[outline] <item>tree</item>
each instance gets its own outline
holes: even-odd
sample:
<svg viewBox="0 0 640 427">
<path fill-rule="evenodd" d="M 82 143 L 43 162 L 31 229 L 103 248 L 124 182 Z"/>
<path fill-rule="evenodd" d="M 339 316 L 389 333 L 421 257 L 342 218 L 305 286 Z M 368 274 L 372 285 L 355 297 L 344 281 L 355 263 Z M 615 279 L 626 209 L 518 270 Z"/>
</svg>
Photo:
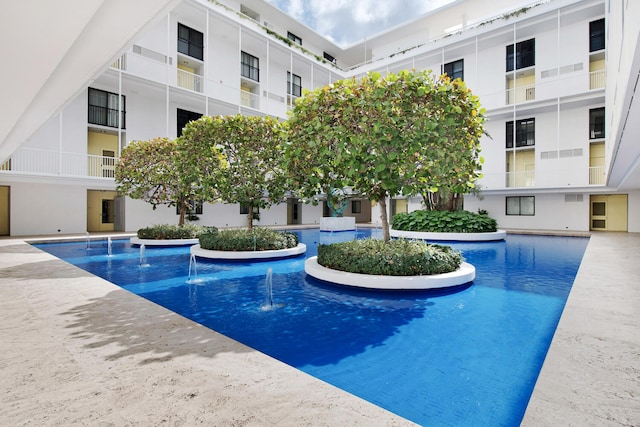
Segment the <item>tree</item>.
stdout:
<svg viewBox="0 0 640 427">
<path fill-rule="evenodd" d="M 382 77 L 377 73 L 369 73 L 363 78 L 342 80 L 305 94 L 297 101 L 288 123 L 289 128 L 286 152 L 287 166 L 292 178 L 292 186 L 297 189 L 302 197 L 312 198 L 319 194 L 331 194 L 332 188 L 350 188 L 352 191 L 380 204 L 384 240 L 389 241 L 389 225 L 387 215 L 386 199 L 390 196 L 423 194 L 424 190 L 437 191 L 438 187 L 451 186 L 456 189 L 473 186 L 473 181 L 479 174 L 479 139 L 483 131 L 484 117 L 477 98 L 458 80 L 452 82 L 445 75 L 437 78 L 427 71 L 417 72 L 402 71 Z"/>
<path fill-rule="evenodd" d="M 286 193 L 286 174 L 282 167 L 283 151 L 283 143 L 282 124 L 274 117 L 254 117 L 239 115 L 229 116 L 203 117 L 186 125 L 182 136 L 205 151 L 208 146 L 220 150 L 227 162 L 223 180 L 217 187 L 222 200 L 229 203 L 238 203 L 248 209 L 247 225 L 250 230 L 253 226 L 254 210 L 261 208 L 267 208 L 276 203 L 283 201 Z"/>
<path fill-rule="evenodd" d="M 215 149 L 204 152 L 191 147 L 184 139 L 155 138 L 150 140 L 132 142 L 122 150 L 119 162 L 116 167 L 115 178 L 117 191 L 121 194 L 148 202 L 156 209 L 158 205 L 176 206 L 180 208 L 179 225 L 184 225 L 185 215 L 194 201 L 213 202 L 217 197 L 216 184 L 220 169 L 224 167 L 221 154 Z"/>
</svg>

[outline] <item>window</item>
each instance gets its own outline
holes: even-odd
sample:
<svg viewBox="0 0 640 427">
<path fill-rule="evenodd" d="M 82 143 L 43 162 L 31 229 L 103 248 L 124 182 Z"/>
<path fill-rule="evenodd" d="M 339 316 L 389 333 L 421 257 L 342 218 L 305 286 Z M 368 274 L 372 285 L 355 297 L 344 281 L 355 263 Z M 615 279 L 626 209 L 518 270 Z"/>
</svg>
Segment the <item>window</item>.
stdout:
<svg viewBox="0 0 640 427">
<path fill-rule="evenodd" d="M 592 109 L 589 110 L 589 139 L 600 139 L 605 138 L 605 111 L 604 106 L 600 108 Z"/>
<path fill-rule="evenodd" d="M 333 64 L 336 64 L 336 60 L 333 56 L 326 52 L 323 52 L 323 57 L 328 61 Z"/>
<path fill-rule="evenodd" d="M 302 39 L 296 35 L 290 32 L 287 33 L 287 38 L 291 40 L 295 43 L 299 45 L 302 45 Z"/>
<path fill-rule="evenodd" d="M 203 33 L 195 30 L 179 23 L 178 24 L 178 52 L 179 52 L 197 59 L 203 60 Z"/>
<path fill-rule="evenodd" d="M 113 199 L 101 199 L 101 220 L 102 224 L 110 224 L 114 223 L 115 215 L 115 203 Z"/>
<path fill-rule="evenodd" d="M 88 95 L 88 123 L 98 125 L 125 129 L 125 118 L 126 114 L 125 101 L 125 96 L 121 96 L 121 106 L 118 102 L 119 98 L 117 94 L 91 88 L 89 88 Z M 119 109 L 122 121 L 119 124 Z"/>
<path fill-rule="evenodd" d="M 599 20 L 590 22 L 589 26 L 590 36 L 590 52 L 598 51 L 604 49 L 605 49 L 605 22 L 604 18 Z"/>
<path fill-rule="evenodd" d="M 515 147 L 534 146 L 535 144 L 535 118 L 529 118 L 516 121 L 515 138 Z M 506 148 L 513 148 L 514 138 L 514 128 L 513 121 L 508 121 L 506 124 Z"/>
<path fill-rule="evenodd" d="M 457 78 L 464 80 L 464 63 L 462 59 L 456 61 L 450 62 L 446 64 L 442 67 L 442 73 L 447 75 L 453 80 Z"/>
<path fill-rule="evenodd" d="M 531 40 L 524 41 L 511 45 L 506 46 L 506 71 L 512 71 L 515 69 L 527 68 L 535 65 L 535 39 L 529 39 Z"/>
<path fill-rule="evenodd" d="M 177 136 L 181 136 L 183 129 L 189 121 L 198 120 L 202 115 L 202 114 L 186 110 L 177 109 Z"/>
<path fill-rule="evenodd" d="M 514 196 L 512 197 L 506 197 L 506 215 L 535 216 L 535 196 Z"/>
<path fill-rule="evenodd" d="M 249 206 L 242 204 L 240 204 L 240 214 L 243 215 L 248 215 L 249 211 Z M 253 208 L 253 218 L 255 219 L 259 219 L 259 206 L 258 208 L 257 206 Z"/>
<path fill-rule="evenodd" d="M 202 202 L 198 201 L 194 201 L 192 200 L 187 202 L 188 204 L 186 215 L 190 217 L 194 215 L 199 215 L 203 214 L 203 206 Z M 180 205 L 176 205 L 176 214 L 179 215 L 180 213 Z"/>
<path fill-rule="evenodd" d="M 301 95 L 302 86 L 301 81 L 301 77 L 297 75 L 287 71 L 287 94 L 292 95 L 295 97 L 300 97 Z"/>
<path fill-rule="evenodd" d="M 245 52 L 241 52 L 241 76 L 257 81 L 259 81 L 259 59 Z"/>
<path fill-rule="evenodd" d="M 360 214 L 362 211 L 362 204 L 360 200 L 352 200 L 351 203 L 351 212 L 354 214 Z"/>
</svg>

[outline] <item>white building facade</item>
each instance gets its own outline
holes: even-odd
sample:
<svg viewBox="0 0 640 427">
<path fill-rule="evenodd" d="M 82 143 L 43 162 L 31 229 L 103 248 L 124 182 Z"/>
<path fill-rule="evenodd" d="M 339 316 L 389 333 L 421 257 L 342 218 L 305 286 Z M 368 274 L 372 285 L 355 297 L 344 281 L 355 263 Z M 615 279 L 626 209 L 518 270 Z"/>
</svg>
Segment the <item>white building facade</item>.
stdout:
<svg viewBox="0 0 640 427">
<path fill-rule="evenodd" d="M 620 117 L 631 112 L 611 94 L 627 99 L 630 86 L 611 88 L 612 74 L 620 76 L 617 65 L 610 72 L 612 55 L 631 74 L 636 70 L 637 44 L 620 46 L 620 38 L 609 22 L 625 14 L 603 0 L 554 0 L 542 3 L 495 1 L 489 11 L 484 1 L 462 0 L 343 50 L 262 0 L 216 2 L 184 0 L 128 44 L 114 62 L 83 88 L 0 165 L 0 235 L 29 235 L 107 231 L 133 231 L 152 224 L 177 223 L 176 208 L 151 208 L 147 203 L 117 196 L 113 174 L 121 150 L 128 142 L 162 136 L 175 138 L 187 122 L 202 115 L 270 115 L 283 119 L 302 90 L 324 86 L 342 78 L 360 76 L 369 71 L 393 72 L 405 69 L 425 69 L 462 78 L 487 110 L 486 137 L 482 139 L 483 171 L 480 197 L 465 195 L 465 210 L 487 210 L 503 229 L 600 230 L 640 232 L 640 184 L 633 174 L 637 164 L 612 183 L 616 162 L 640 157 L 628 140 L 630 130 L 620 124 Z M 326 209 L 291 200 L 260 213 L 259 225 L 318 224 Z M 245 225 L 246 217 L 239 205 L 206 204 L 195 213 L 199 223 L 221 227 Z M 345 214 L 356 216 L 359 222 L 380 222 L 378 207 L 355 199 Z M 419 199 L 391 201 L 392 213 L 421 208 Z M 637 36 L 639 24 L 630 24 L 625 31 Z M 631 146 L 631 156 L 621 156 Z M 610 44 L 617 43 L 612 54 Z"/>
</svg>

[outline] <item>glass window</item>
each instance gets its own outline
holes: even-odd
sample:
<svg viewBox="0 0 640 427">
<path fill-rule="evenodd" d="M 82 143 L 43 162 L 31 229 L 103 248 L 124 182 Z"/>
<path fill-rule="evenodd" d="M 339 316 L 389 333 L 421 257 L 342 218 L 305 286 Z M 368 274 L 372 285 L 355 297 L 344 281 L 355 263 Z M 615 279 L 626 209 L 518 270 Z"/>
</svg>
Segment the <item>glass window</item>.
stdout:
<svg viewBox="0 0 640 427">
<path fill-rule="evenodd" d="M 351 212 L 355 214 L 360 214 L 362 211 L 362 204 L 360 200 L 352 200 L 351 205 Z"/>
<path fill-rule="evenodd" d="M 198 201 L 194 201 L 192 200 L 188 202 L 186 203 L 188 203 L 187 212 L 186 212 L 188 216 L 196 215 L 200 215 L 203 214 L 203 206 L 202 202 Z M 180 206 L 176 204 L 176 214 L 180 215 Z"/>
<path fill-rule="evenodd" d="M 125 129 L 126 108 L 125 107 L 125 96 L 118 97 L 117 94 L 91 88 L 88 89 L 88 123 L 109 127 Z M 122 122 L 119 124 L 119 109 Z M 119 99 L 121 104 L 119 105 Z"/>
<path fill-rule="evenodd" d="M 464 59 L 459 60 L 455 61 L 444 64 L 442 71 L 443 74 L 447 74 L 452 80 L 458 78 L 464 81 Z"/>
<path fill-rule="evenodd" d="M 531 39 L 525 41 L 519 42 L 514 45 L 510 45 L 506 46 L 506 71 L 512 71 L 515 69 L 527 68 L 535 65 L 535 39 Z"/>
<path fill-rule="evenodd" d="M 287 38 L 291 40 L 295 43 L 299 45 L 302 45 L 302 39 L 296 35 L 290 32 L 287 33 Z"/>
<path fill-rule="evenodd" d="M 301 81 L 301 77 L 297 75 L 287 71 L 287 94 L 292 95 L 296 97 L 300 97 L 301 95 L 302 86 Z"/>
<path fill-rule="evenodd" d="M 605 138 L 605 111 L 604 106 L 600 108 L 592 109 L 589 110 L 589 139 L 600 139 Z"/>
<path fill-rule="evenodd" d="M 529 118 L 527 119 L 517 120 L 515 128 L 515 147 L 531 146 L 535 146 L 535 118 Z M 514 148 L 514 122 L 509 120 L 506 124 L 506 133 L 505 137 L 506 141 L 506 148 Z"/>
<path fill-rule="evenodd" d="M 589 28 L 590 34 L 590 52 L 592 52 L 600 50 L 605 49 L 605 21 L 603 17 L 602 19 L 595 21 L 590 22 Z"/>
<path fill-rule="evenodd" d="M 241 76 L 257 81 L 259 81 L 259 59 L 245 52 L 241 52 Z"/>
<path fill-rule="evenodd" d="M 333 56 L 326 52 L 323 52 L 323 57 L 328 61 L 333 64 L 336 64 L 336 60 Z"/>
<path fill-rule="evenodd" d="M 535 216 L 535 196 L 512 196 L 510 197 L 506 197 L 506 215 Z"/>
<path fill-rule="evenodd" d="M 187 110 L 177 109 L 177 136 L 181 136 L 183 130 L 187 123 L 194 120 L 198 120 L 203 115 L 196 112 L 189 111 Z"/>
<path fill-rule="evenodd" d="M 179 23 L 178 24 L 178 52 L 179 52 L 197 59 L 203 60 L 203 33 L 195 30 Z"/>
</svg>

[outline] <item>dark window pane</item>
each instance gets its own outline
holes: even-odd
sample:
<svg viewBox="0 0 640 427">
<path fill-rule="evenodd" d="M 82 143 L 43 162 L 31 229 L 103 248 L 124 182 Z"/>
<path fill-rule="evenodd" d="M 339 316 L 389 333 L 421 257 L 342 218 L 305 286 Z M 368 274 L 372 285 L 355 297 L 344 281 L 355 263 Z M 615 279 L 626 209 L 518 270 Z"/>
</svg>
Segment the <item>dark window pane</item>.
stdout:
<svg viewBox="0 0 640 427">
<path fill-rule="evenodd" d="M 605 108 L 597 108 L 589 110 L 589 124 L 590 128 L 589 137 L 591 139 L 598 139 L 605 138 Z"/>
<path fill-rule="evenodd" d="M 596 21 L 590 22 L 590 52 L 592 52 L 600 50 L 605 49 L 605 22 L 604 18 Z"/>
<path fill-rule="evenodd" d="M 203 115 L 196 112 L 189 111 L 187 110 L 177 109 L 177 136 L 181 136 L 183 130 L 187 123 L 194 120 L 198 120 Z"/>
</svg>

